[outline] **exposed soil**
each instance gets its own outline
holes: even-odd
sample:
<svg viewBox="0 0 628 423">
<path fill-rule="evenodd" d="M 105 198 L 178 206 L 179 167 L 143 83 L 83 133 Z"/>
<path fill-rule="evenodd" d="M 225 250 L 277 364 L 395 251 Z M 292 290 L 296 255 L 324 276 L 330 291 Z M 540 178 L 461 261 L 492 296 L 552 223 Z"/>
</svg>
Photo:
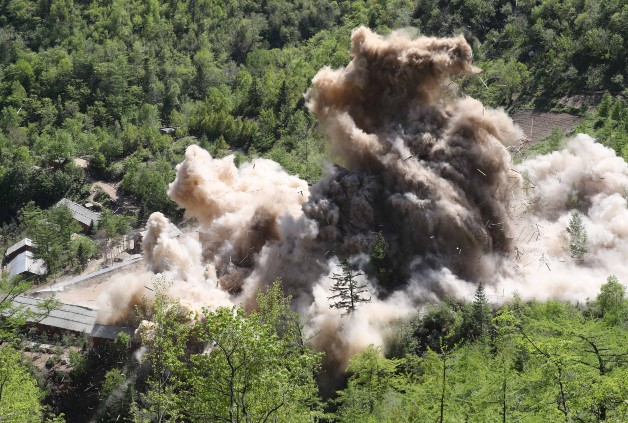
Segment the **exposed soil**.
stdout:
<svg viewBox="0 0 628 423">
<path fill-rule="evenodd" d="M 77 158 L 74 158 L 74 164 L 78 167 L 85 169 L 87 168 L 89 164 L 87 160 L 82 158 Z"/>
<path fill-rule="evenodd" d="M 92 182 L 92 186 L 90 195 L 89 200 L 92 201 L 94 196 L 96 192 L 95 188 L 98 187 L 102 189 L 113 201 L 117 201 L 119 197 L 118 190 L 116 184 L 111 184 L 107 182 L 101 180 L 97 180 L 92 177 L 89 173 L 89 161 L 83 158 L 78 157 L 73 159 L 73 161 L 76 166 L 86 170 L 85 176 L 88 181 Z"/>
<path fill-rule="evenodd" d="M 582 117 L 573 115 L 566 113 L 539 113 L 528 110 L 519 110 L 512 115 L 513 121 L 521 127 L 525 134 L 530 140 L 533 143 L 540 141 L 550 135 L 556 128 L 567 135 L 572 130 L 582 121 Z"/>
<path fill-rule="evenodd" d="M 603 92 L 592 92 L 594 93 L 582 94 L 577 94 L 569 96 L 565 96 L 560 99 L 559 103 L 565 106 L 577 108 L 590 110 L 595 107 L 599 104 L 603 96 Z"/>
<path fill-rule="evenodd" d="M 102 181 L 95 181 L 92 186 L 92 193 L 90 196 L 92 199 L 95 194 L 95 187 L 100 187 L 113 201 L 117 201 L 119 197 L 117 187 L 106 182 Z"/>
<path fill-rule="evenodd" d="M 25 345 L 23 355 L 29 359 L 30 363 L 45 375 L 48 371 L 52 371 L 68 373 L 71 369 L 69 355 L 70 350 L 78 351 L 81 349 L 77 347 L 70 347 L 66 346 L 62 347 L 48 344 L 43 344 L 35 342 L 29 342 Z"/>
</svg>

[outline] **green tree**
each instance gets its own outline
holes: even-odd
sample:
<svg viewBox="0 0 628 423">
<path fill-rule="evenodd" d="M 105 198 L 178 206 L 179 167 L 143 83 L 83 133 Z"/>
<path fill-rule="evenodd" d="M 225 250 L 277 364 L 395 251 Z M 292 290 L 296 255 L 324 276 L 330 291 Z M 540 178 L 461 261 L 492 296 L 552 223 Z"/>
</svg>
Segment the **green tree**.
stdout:
<svg viewBox="0 0 628 423">
<path fill-rule="evenodd" d="M 609 117 L 610 113 L 613 103 L 612 97 L 608 91 L 605 92 L 597 108 L 596 113 L 599 117 L 605 118 Z"/>
<path fill-rule="evenodd" d="M 139 396 L 138 400 L 134 406 L 134 413 L 136 420 L 143 422 L 154 422 L 177 421 L 181 418 L 183 405 L 180 398 L 183 381 L 187 349 L 191 334 L 190 313 L 177 302 L 169 298 L 164 292 L 164 287 L 159 287 L 156 294 L 151 315 L 147 316 L 151 323 L 140 327 L 140 334 L 143 344 L 147 346 L 146 360 L 150 365 L 150 372 L 147 382 L 147 390 Z"/>
<path fill-rule="evenodd" d="M 527 350 L 524 380 L 525 397 L 522 405 L 529 407 L 537 415 L 554 415 L 555 420 L 576 421 L 621 421 L 625 419 L 626 408 L 620 398 L 625 398 L 628 392 L 619 380 L 626 376 L 625 358 L 628 354 L 623 338 L 622 328 L 608 326 L 605 322 L 596 319 L 584 320 L 579 310 L 572 305 L 550 301 L 543 304 L 535 304 L 526 318 L 520 332 Z"/>
<path fill-rule="evenodd" d="M 28 320 L 41 320 L 59 305 L 58 301 L 53 297 L 41 301 L 36 309 L 28 309 L 14 304 L 14 299 L 20 295 L 24 294 L 32 285 L 28 282 L 23 280 L 19 277 L 10 278 L 3 272 L 0 276 L 0 315 L 3 317 L 0 320 L 0 345 L 7 343 L 18 343 L 19 339 L 18 332 L 19 328 L 25 324 Z"/>
<path fill-rule="evenodd" d="M 456 304 L 448 301 L 442 303 L 428 307 L 427 311 L 419 320 L 414 331 L 418 349 L 417 352 L 423 354 L 429 350 L 438 351 L 443 340 L 450 350 L 464 338 L 464 329 L 466 329 L 463 315 Z"/>
<path fill-rule="evenodd" d="M 98 223 L 98 229 L 105 232 L 109 238 L 113 238 L 119 236 L 128 234 L 136 222 L 136 218 L 134 216 L 124 215 L 116 215 L 105 209 L 101 214 L 101 218 Z"/>
<path fill-rule="evenodd" d="M 572 335 L 575 339 L 577 355 L 573 360 L 578 364 L 586 366 L 586 370 L 581 372 L 585 376 L 581 382 L 587 388 L 578 390 L 574 399 L 577 415 L 598 421 L 608 421 L 609 417 L 613 418 L 621 413 L 622 399 L 628 393 L 628 389 L 624 387 L 622 381 L 628 374 L 628 370 L 625 365 L 628 349 L 623 342 L 624 334 L 614 328 L 606 329 L 601 321 L 589 321 L 574 330 Z"/>
<path fill-rule="evenodd" d="M 105 373 L 104 379 L 99 393 L 100 397 L 99 412 L 97 412 L 98 421 L 103 422 L 128 421 L 132 421 L 131 405 L 134 399 L 135 391 L 133 384 L 135 377 L 131 376 L 127 377 L 121 369 L 114 367 Z M 126 369 L 127 372 L 132 369 Z"/>
<path fill-rule="evenodd" d="M 158 161 L 146 164 L 134 162 L 130 164 L 120 186 L 129 194 L 133 195 L 138 201 L 141 207 L 141 215 L 146 216 L 155 211 L 160 211 L 171 217 L 176 216 L 177 212 L 176 204 L 169 199 L 166 193 L 168 185 L 174 178 L 174 170 L 170 164 L 163 158 Z"/>
<path fill-rule="evenodd" d="M 27 291 L 30 287 L 29 283 L 18 278 L 20 277 L 10 278 L 3 272 L 0 276 L 0 315 L 4 316 L 0 322 L 0 344 L 15 340 L 17 336 L 17 331 L 20 326 L 25 323 L 28 316 L 25 311 L 20 308 L 15 306 L 13 302 L 16 297 Z"/>
<path fill-rule="evenodd" d="M 355 311 L 359 303 L 372 301 L 370 297 L 366 298 L 363 294 L 368 292 L 367 283 L 361 284 L 355 279 L 363 274 L 352 270 L 347 260 L 342 260 L 340 264 L 342 268 L 342 274 L 335 274 L 330 278 L 336 281 L 330 288 L 331 292 L 338 293 L 327 298 L 333 301 L 330 307 L 344 310 L 346 314 L 350 314 Z"/>
<path fill-rule="evenodd" d="M 492 326 L 492 309 L 488 301 L 483 284 L 481 281 L 477 287 L 474 295 L 474 299 L 471 308 L 471 318 L 470 325 L 471 325 L 469 334 L 470 340 L 477 340 L 482 339 L 486 340 L 490 333 Z"/>
<path fill-rule="evenodd" d="M 71 238 L 72 234 L 80 231 L 80 226 L 73 217 L 67 206 L 63 205 L 57 206 L 45 211 L 38 208 L 32 202 L 23 208 L 20 219 L 23 227 L 36 246 L 34 249 L 34 256 L 44 261 L 48 275 L 53 274 L 63 269 L 72 260 Z"/>
<path fill-rule="evenodd" d="M 625 287 L 619 283 L 618 277 L 613 276 L 609 276 L 606 283 L 601 286 L 600 292 L 596 299 L 596 305 L 603 319 L 611 325 L 615 325 L 622 322 L 625 322 L 628 317 L 628 302 L 626 298 Z"/>
<path fill-rule="evenodd" d="M 93 240 L 88 237 L 81 235 L 79 235 L 70 240 L 70 244 L 71 256 L 80 266 L 84 268 L 89 260 L 93 257 L 96 252 L 96 246 Z"/>
<path fill-rule="evenodd" d="M 281 283 L 281 279 L 277 279 L 266 292 L 259 292 L 257 296 L 257 301 L 258 311 L 252 315 L 259 320 L 261 324 L 271 325 L 279 337 L 285 344 L 284 346 L 285 350 L 295 354 L 301 354 L 309 350 L 310 347 L 306 345 L 303 336 L 303 325 L 300 314 L 291 308 L 292 297 L 284 294 Z"/>
<path fill-rule="evenodd" d="M 392 391 L 395 384 L 395 378 L 398 362 L 394 360 L 389 360 L 383 357 L 381 348 L 370 345 L 367 349 L 357 354 L 350 359 L 347 369 L 349 380 L 347 388 L 339 392 L 337 402 L 340 406 L 338 411 L 342 421 L 353 421 L 366 418 L 373 413 L 386 394 Z"/>
<path fill-rule="evenodd" d="M 421 373 L 419 385 L 409 389 L 413 404 L 422 404 L 413 413 L 413 421 L 434 421 L 439 422 L 456 421 L 454 416 L 458 415 L 458 406 L 453 395 L 453 376 L 458 362 L 459 352 L 457 348 L 449 349 L 445 340 L 441 339 L 438 351 L 428 350 L 420 364 Z"/>
<path fill-rule="evenodd" d="M 28 320 L 35 321 L 42 319 L 58 306 L 58 302 L 53 298 L 46 299 L 34 310 L 14 305 L 14 299 L 28 290 L 31 285 L 19 278 L 9 278 L 4 274 L 0 274 L 0 329 L 0 420 L 13 423 L 34 422 L 41 422 L 43 406 L 39 403 L 44 395 L 21 355 L 19 330 Z"/>
<path fill-rule="evenodd" d="M 492 415 L 499 414 L 501 422 L 524 419 L 525 413 L 520 406 L 522 399 L 522 381 L 517 366 L 521 364 L 523 348 L 519 333 L 522 324 L 519 300 L 515 295 L 513 306 L 503 306 L 496 314 L 494 320 L 495 336 L 493 341 L 494 357 L 491 363 L 486 366 L 490 369 L 488 377 L 482 388 L 483 399 L 481 403 L 486 408 L 490 407 Z M 487 351 L 483 352 L 490 357 Z M 494 398 L 499 399 L 494 402 Z"/>
<path fill-rule="evenodd" d="M 257 318 L 246 316 L 241 309 L 234 310 L 222 308 L 212 312 L 204 310 L 204 321 L 200 324 L 198 336 L 210 349 L 207 354 L 192 355 L 188 378 L 191 389 L 186 397 L 187 413 L 193 421 L 226 421 L 237 422 L 292 421 L 311 421 L 310 397 L 315 386 L 313 376 L 320 359 L 319 355 L 305 349 L 301 354 L 290 353 L 272 325 L 260 322 Z"/>
<path fill-rule="evenodd" d="M 584 256 L 588 253 L 588 239 L 586 229 L 581 215 L 578 211 L 574 211 L 572 214 L 568 225 L 567 232 L 569 236 L 569 249 L 571 253 L 571 257 L 581 264 L 584 260 Z"/>
<path fill-rule="evenodd" d="M 298 315 L 290 309 L 289 298 L 283 295 L 278 281 L 267 292 L 258 296 L 260 310 L 248 315 L 241 309 L 203 310 L 203 316 L 197 319 L 165 295 L 162 288 L 158 289 L 152 311 L 145 317 L 152 322 L 143 324 L 141 328 L 142 339 L 148 350 L 145 356 L 151 367 L 146 392 L 141 393 L 133 406 L 135 418 L 140 421 L 241 421 L 260 422 L 265 421 L 308 422 L 321 413 L 317 398 L 317 387 L 314 377 L 320 365 L 321 355 L 304 344 Z"/>
<path fill-rule="evenodd" d="M 40 403 L 42 393 L 38 387 L 36 381 L 30 374 L 22 360 L 19 351 L 8 345 L 3 345 L 0 349 L 0 418 L 3 422 L 18 423 L 33 423 L 42 421 L 42 407 Z"/>
</svg>

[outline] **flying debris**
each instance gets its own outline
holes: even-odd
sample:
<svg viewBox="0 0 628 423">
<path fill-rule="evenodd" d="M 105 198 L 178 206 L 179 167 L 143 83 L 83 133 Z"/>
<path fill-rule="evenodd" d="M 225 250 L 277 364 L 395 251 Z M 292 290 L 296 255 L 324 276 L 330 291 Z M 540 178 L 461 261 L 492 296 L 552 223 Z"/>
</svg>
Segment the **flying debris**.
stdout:
<svg viewBox="0 0 628 423">
<path fill-rule="evenodd" d="M 443 95 L 442 88 L 454 76 L 479 72 L 472 64 L 472 49 L 462 36 L 447 38 L 410 37 L 401 30 L 382 37 L 363 27 L 351 33 L 351 63 L 340 69 L 321 68 L 304 98 L 325 132 L 331 155 L 339 160 L 318 183 L 311 186 L 266 158 L 235 166 L 233 155 L 217 159 L 196 145 L 189 146 L 167 195 L 201 226 L 196 236 L 170 236 L 168 220 L 158 212 L 151 215 L 143 245 L 148 270 L 121 281 L 105 297 L 117 308 L 103 318 L 113 321 L 126 318 L 156 274 L 165 279 L 169 291 L 193 311 L 237 304 L 254 308 L 257 292 L 279 278 L 305 319 L 304 333 L 318 349 L 325 351 L 328 368 L 341 372 L 350 356 L 371 344 L 384 345 L 391 321 L 412 315 L 421 303 L 472 297 L 478 281 L 492 280 L 494 292 L 518 292 L 524 297 L 580 299 L 593 296 L 609 274 L 628 275 L 628 233 L 628 211 L 623 189 L 628 185 L 628 166 L 610 150 L 582 134 L 567 143 L 564 150 L 513 165 L 511 151 L 521 145 L 524 134 L 502 110 L 489 109 L 471 97 Z M 369 292 L 372 302 L 359 304 L 349 318 L 329 305 L 334 275 L 342 274 L 342 259 L 360 272 L 357 283 Z M 590 238 L 588 267 L 572 262 L 565 247 L 567 221 L 574 206 L 581 210 Z M 386 246 L 381 256 L 392 277 L 383 278 L 372 268 L 371 253 L 380 233 Z M 543 253 L 547 258 L 538 266 L 528 266 Z M 526 263 L 519 262 L 525 250 Z"/>
</svg>

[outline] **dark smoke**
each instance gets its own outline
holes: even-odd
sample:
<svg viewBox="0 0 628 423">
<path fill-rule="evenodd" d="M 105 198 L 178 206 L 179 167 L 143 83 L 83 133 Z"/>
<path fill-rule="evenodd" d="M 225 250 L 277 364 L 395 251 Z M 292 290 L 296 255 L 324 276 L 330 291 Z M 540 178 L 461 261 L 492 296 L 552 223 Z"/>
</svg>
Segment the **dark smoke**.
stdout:
<svg viewBox="0 0 628 423">
<path fill-rule="evenodd" d="M 381 232 L 390 246 L 389 257 L 393 272 L 403 284 L 411 275 L 429 269 L 449 268 L 460 278 L 475 280 L 486 276 L 490 269 L 481 261 L 487 253 L 507 253 L 511 247 L 507 214 L 510 190 L 518 178 L 510 169 L 510 157 L 503 143 L 504 134 L 519 134 L 507 119 L 495 120 L 495 111 L 487 112 L 471 98 L 448 101 L 442 97 L 443 87 L 452 75 L 477 71 L 471 64 L 472 55 L 470 47 L 462 37 L 445 39 L 423 38 L 411 40 L 399 32 L 384 40 L 363 27 L 353 32 L 351 53 L 354 58 L 344 70 L 324 69 L 318 73 L 307 96 L 309 108 L 315 113 L 326 130 L 333 150 L 346 168 L 332 174 L 312 189 L 312 199 L 304 206 L 305 214 L 319 222 L 321 240 L 342 256 L 368 254 L 375 233 Z"/>
<path fill-rule="evenodd" d="M 583 135 L 570 143 L 568 149 L 514 166 L 506 147 L 519 143 L 524 136 L 503 111 L 487 109 L 473 98 L 453 96 L 448 88 L 453 76 L 474 72 L 471 49 L 462 37 L 442 39 L 420 37 L 414 40 L 400 31 L 383 38 L 362 27 L 352 33 L 351 62 L 342 69 L 323 68 L 314 78 L 306 102 L 325 130 L 336 165 L 319 183 L 310 188 L 305 181 L 287 174 L 277 163 L 260 158 L 236 168 L 233 155 L 218 160 L 197 146 L 190 146 L 167 193 L 199 223 L 198 237 L 173 237 L 167 220 L 158 212 L 150 217 L 144 248 L 149 268 L 172 282 L 169 291 L 191 309 L 236 304 L 253 307 L 256 293 L 281 276 L 286 293 L 292 294 L 306 324 L 305 333 L 316 347 L 325 351 L 330 368 L 341 372 L 350 356 L 371 344 L 384 345 L 391 321 L 409 316 L 420 304 L 444 298 L 470 299 L 478 281 L 486 282 L 497 292 L 517 290 L 524 296 L 582 298 L 596 291 L 609 273 L 626 272 L 625 255 L 628 250 L 627 209 L 621 190 L 628 185 L 628 167 L 610 151 Z M 341 317 L 342 310 L 330 309 L 332 276 L 341 272 L 341 258 L 365 273 L 359 280 L 370 287 L 372 303 L 362 304 L 350 317 Z M 565 246 L 565 231 L 574 189 L 591 235 L 592 252 L 582 265 L 573 263 Z M 133 276 L 134 283 L 118 283 L 114 297 L 119 311 L 128 307 L 119 294 L 122 288 L 128 297 L 145 286 L 147 277 Z M 387 246 L 385 257 L 373 260 L 370 252 L 382 236 Z M 532 185 L 522 189 L 522 173 Z"/>
</svg>

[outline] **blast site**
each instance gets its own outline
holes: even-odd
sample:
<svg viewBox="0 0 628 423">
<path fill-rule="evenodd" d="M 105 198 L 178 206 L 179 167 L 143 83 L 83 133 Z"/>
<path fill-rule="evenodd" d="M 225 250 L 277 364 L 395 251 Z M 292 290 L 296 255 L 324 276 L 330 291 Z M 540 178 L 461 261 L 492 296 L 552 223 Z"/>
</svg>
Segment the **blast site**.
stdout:
<svg viewBox="0 0 628 423">
<path fill-rule="evenodd" d="M 333 159 L 321 181 L 311 186 L 270 160 L 260 158 L 235 166 L 233 154 L 217 160 L 199 146 L 189 146 L 167 193 L 184 211 L 188 223 L 181 236 L 161 212 L 151 214 L 142 243 L 143 263 L 86 286 L 69 286 L 56 295 L 62 302 L 96 308 L 98 323 L 125 326 L 134 320 L 135 309 L 159 287 L 199 316 L 203 306 L 210 309 L 240 305 L 253 310 L 257 291 L 266 289 L 278 277 L 303 319 L 305 336 L 317 350 L 325 352 L 326 367 L 342 374 L 350 357 L 370 345 L 386 345 L 392 322 L 402 320 L 426 305 L 447 298 L 468 302 L 480 281 L 485 285 L 492 304 L 508 303 L 515 291 L 524 299 L 581 301 L 594 297 L 608 275 L 627 275 L 628 236 L 625 188 L 628 184 L 628 166 L 612 150 L 579 133 L 564 140 L 560 151 L 525 159 L 518 152 L 531 141 L 503 110 L 486 108 L 479 101 L 456 92 L 452 77 L 480 72 L 472 63 L 472 50 L 462 36 L 451 38 L 412 37 L 402 30 L 383 37 L 363 27 L 355 30 L 351 38 L 351 62 L 342 69 L 321 68 L 305 96 L 308 108 L 315 114 L 327 137 L 329 153 Z M 330 306 L 331 286 L 343 259 L 361 273 L 360 283 L 366 285 L 372 301 L 360 305 L 349 317 Z M 581 263 L 571 258 L 566 231 L 572 210 L 579 210 L 589 235 L 589 253 Z M 376 266 L 371 259 L 371 249 L 380 236 L 385 241 L 386 254 Z M 378 266 L 388 269 L 385 274 L 378 272 Z"/>
</svg>

